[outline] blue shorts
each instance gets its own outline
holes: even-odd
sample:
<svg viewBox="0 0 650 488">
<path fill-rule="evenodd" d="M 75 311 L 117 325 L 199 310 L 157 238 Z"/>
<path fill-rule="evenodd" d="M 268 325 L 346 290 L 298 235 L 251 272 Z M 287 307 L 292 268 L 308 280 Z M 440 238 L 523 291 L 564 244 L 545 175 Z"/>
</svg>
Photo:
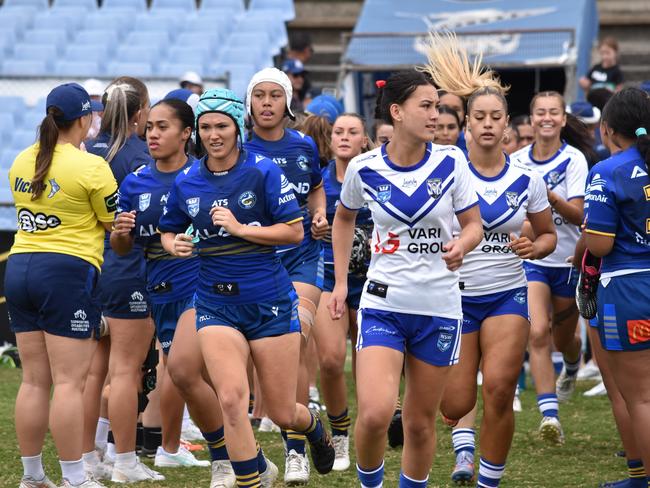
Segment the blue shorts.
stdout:
<svg viewBox="0 0 650 488">
<path fill-rule="evenodd" d="M 353 310 L 358 310 L 361 296 L 365 282 L 365 278 L 349 275 L 348 276 L 348 295 L 346 301 L 349 308 Z M 334 265 L 332 264 L 324 264 L 324 274 L 323 291 L 332 292 L 335 284 Z"/>
<path fill-rule="evenodd" d="M 556 267 L 542 266 L 524 261 L 523 264 L 525 273 L 528 282 L 541 282 L 546 283 L 549 287 L 553 296 L 557 296 L 571 298 L 575 296 L 576 288 L 578 284 L 579 273 L 572 267 Z"/>
<path fill-rule="evenodd" d="M 323 286 L 324 272 L 324 267 L 322 245 L 319 240 L 313 240 L 302 246 L 284 252 L 279 254 L 282 263 L 289 275 L 292 282 L 300 282 L 315 286 L 322 290 Z"/>
<path fill-rule="evenodd" d="M 612 277 L 607 283 L 607 287 L 603 285 L 602 277 L 597 292 L 597 316 L 599 336 L 604 349 L 610 351 L 632 351 L 650 349 L 650 272 L 642 272 L 627 275 Z"/>
<path fill-rule="evenodd" d="M 105 317 L 121 319 L 142 319 L 150 316 L 151 306 L 147 290 L 146 271 L 144 261 L 144 257 L 128 255 L 122 259 L 111 250 L 106 250 L 104 254 L 105 260 L 97 286 L 97 296 L 102 308 L 102 313 Z M 142 251 L 131 251 L 137 253 Z"/>
<path fill-rule="evenodd" d="M 11 328 L 15 333 L 37 331 L 43 331 L 53 335 L 83 339 L 91 337 L 99 338 L 101 311 L 94 294 L 99 270 L 88 262 L 78 257 L 57 253 L 20 253 L 9 256 L 5 274 L 5 292 Z"/>
<path fill-rule="evenodd" d="M 418 359 L 435 366 L 448 366 L 458 363 L 460 350 L 461 320 L 438 317 L 386 311 L 369 308 L 361 308 L 358 313 L 358 333 L 356 347 L 357 352 L 369 346 L 381 346 L 391 348 L 403 352 L 407 352 Z"/>
<path fill-rule="evenodd" d="M 470 333 L 480 330 L 481 325 L 484 320 L 490 317 L 512 314 L 521 316 L 529 320 L 527 293 L 527 287 L 521 287 L 510 290 L 478 296 L 462 296 L 462 308 L 463 312 L 462 333 Z"/>
<path fill-rule="evenodd" d="M 295 290 L 291 289 L 284 297 L 272 302 L 267 302 L 247 304 L 227 304 L 217 305 L 204 303 L 195 295 L 196 323 L 197 330 L 209 326 L 228 326 L 240 331 L 248 341 L 269 337 L 278 336 L 301 331 L 300 323 L 298 317 L 298 306 L 299 300 Z"/>
<path fill-rule="evenodd" d="M 190 296 L 173 302 L 158 304 L 152 304 L 152 315 L 155 325 L 157 338 L 161 345 L 164 354 L 168 354 L 170 349 L 179 318 L 186 311 L 194 308 L 194 296 Z"/>
</svg>

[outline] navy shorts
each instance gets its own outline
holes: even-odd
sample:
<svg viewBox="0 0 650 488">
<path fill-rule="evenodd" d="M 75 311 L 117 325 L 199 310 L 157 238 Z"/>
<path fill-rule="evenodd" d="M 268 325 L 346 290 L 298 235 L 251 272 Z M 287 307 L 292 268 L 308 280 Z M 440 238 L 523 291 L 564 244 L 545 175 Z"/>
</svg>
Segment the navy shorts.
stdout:
<svg viewBox="0 0 650 488">
<path fill-rule="evenodd" d="M 529 321 L 527 293 L 527 287 L 521 287 L 510 290 L 478 296 L 462 296 L 462 308 L 463 312 L 462 333 L 470 333 L 480 330 L 481 325 L 484 320 L 490 317 L 513 314 L 522 316 Z"/>
<path fill-rule="evenodd" d="M 58 253 L 20 253 L 9 256 L 5 274 L 5 291 L 11 328 L 15 333 L 37 331 L 43 331 L 53 335 L 83 339 L 91 337 L 99 338 L 99 329 L 101 317 L 101 310 L 94 295 L 98 274 L 97 268 L 81 258 Z"/>
<path fill-rule="evenodd" d="M 105 259 L 97 287 L 97 296 L 102 308 L 102 313 L 105 317 L 121 319 L 141 319 L 149 317 L 151 312 L 151 306 L 147 287 L 145 263 L 140 251 L 136 250 L 124 257 L 117 256 L 112 250 L 106 250 L 104 254 Z"/>
<path fill-rule="evenodd" d="M 301 331 L 300 323 L 298 317 L 298 306 L 299 300 L 295 290 L 291 289 L 285 296 L 275 301 L 258 303 L 217 305 L 204 303 L 201 299 L 195 296 L 196 322 L 197 330 L 209 326 L 228 326 L 240 331 L 248 341 L 269 337 L 278 336 Z"/>
<path fill-rule="evenodd" d="M 194 296 L 190 296 L 173 302 L 158 304 L 152 304 L 152 315 L 155 325 L 157 338 L 161 345 L 164 354 L 168 354 L 171 346 L 178 321 L 181 315 L 186 311 L 194 308 Z"/>
<path fill-rule="evenodd" d="M 630 351 L 650 349 L 650 272 L 640 272 L 601 280 L 597 292 L 597 320 L 600 339 L 604 349 L 610 351 Z"/>
<path fill-rule="evenodd" d="M 319 240 L 313 240 L 305 245 L 283 252 L 279 254 L 283 265 L 287 271 L 292 282 L 299 282 L 312 285 L 322 289 L 324 277 L 324 268 L 322 244 Z"/>
<path fill-rule="evenodd" d="M 528 282 L 542 282 L 547 284 L 551 291 L 552 295 L 557 296 L 571 298 L 575 296 L 576 289 L 578 282 L 578 272 L 572 267 L 555 267 L 543 266 L 524 261 L 523 264 L 526 277 Z"/>
<path fill-rule="evenodd" d="M 458 363 L 460 351 L 461 320 L 380 310 L 369 308 L 361 308 L 358 313 L 358 333 L 356 345 L 356 351 L 372 346 L 382 346 L 397 350 L 403 353 L 406 351 L 418 359 L 435 366 L 449 366 Z"/>
<path fill-rule="evenodd" d="M 353 310 L 358 310 L 361 296 L 365 282 L 365 278 L 351 275 L 348 275 L 348 293 L 346 301 L 349 308 Z M 334 265 L 332 264 L 324 264 L 324 274 L 323 291 L 328 292 L 332 292 L 335 284 Z"/>
</svg>

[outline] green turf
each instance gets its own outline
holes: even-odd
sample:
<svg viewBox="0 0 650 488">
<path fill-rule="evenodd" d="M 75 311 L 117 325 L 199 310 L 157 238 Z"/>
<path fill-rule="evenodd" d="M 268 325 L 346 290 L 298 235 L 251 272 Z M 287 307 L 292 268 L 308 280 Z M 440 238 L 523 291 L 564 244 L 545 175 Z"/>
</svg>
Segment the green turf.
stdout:
<svg viewBox="0 0 650 488">
<path fill-rule="evenodd" d="M 540 418 L 536 405 L 534 392 L 529 389 L 523 392 L 522 399 L 525 411 L 516 415 L 516 433 L 502 486 L 507 488 L 532 487 L 541 488 L 596 487 L 601 481 L 619 479 L 625 475 L 625 460 L 614 456 L 620 445 L 606 397 L 584 398 L 581 393 L 595 383 L 588 382 L 579 384 L 579 390 L 570 403 L 561 406 L 561 416 L 567 440 L 563 447 L 547 446 L 537 438 L 536 433 Z M 20 378 L 20 370 L 0 369 L 0 438 L 4 440 L 0 446 L 0 488 L 17 487 L 22 473 L 13 424 L 14 401 Z M 439 438 L 437 451 L 430 477 L 430 487 L 453 487 L 448 480 L 454 461 L 449 428 L 438 423 Z M 209 470 L 205 468 L 180 469 L 161 469 L 167 479 L 163 482 L 128 485 L 134 487 L 187 487 L 196 488 L 209 486 Z M 343 473 L 334 473 L 324 477 L 313 473 L 309 487 L 358 487 L 354 470 Z M 259 434 L 258 438 L 268 456 L 283 470 L 282 445 L 278 434 Z M 385 488 L 397 486 L 401 451 L 388 448 L 386 453 Z M 46 471 L 53 480 L 58 481 L 60 474 L 52 443 L 48 437 L 44 458 Z M 200 457 L 208 457 L 204 452 Z M 275 486 L 283 486 L 280 481 Z"/>
</svg>

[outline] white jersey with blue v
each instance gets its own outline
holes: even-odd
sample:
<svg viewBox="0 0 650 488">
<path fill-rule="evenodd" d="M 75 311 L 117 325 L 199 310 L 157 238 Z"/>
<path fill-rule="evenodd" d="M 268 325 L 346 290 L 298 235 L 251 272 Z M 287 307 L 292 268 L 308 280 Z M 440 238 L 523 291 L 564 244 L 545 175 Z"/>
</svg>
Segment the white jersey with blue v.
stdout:
<svg viewBox="0 0 650 488">
<path fill-rule="evenodd" d="M 545 184 L 541 177 L 529 169 L 507 158 L 503 169 L 498 175 L 491 177 L 483 176 L 470 162 L 471 182 L 478 197 L 483 227 L 483 238 L 480 244 L 465 256 L 460 271 L 460 285 L 462 296 L 477 296 L 505 291 L 526 286 L 526 278 L 521 261 L 509 246 L 511 232 L 519 236 L 527 214 L 541 212 L 549 206 Z M 460 225 L 455 220 L 455 234 L 460 232 Z"/>
<path fill-rule="evenodd" d="M 545 181 L 547 188 L 563 199 L 569 201 L 576 198 L 584 198 L 588 169 L 588 164 L 583 154 L 576 148 L 564 142 L 559 150 L 551 158 L 542 161 L 534 159 L 533 154 L 534 144 L 523 148 L 511 155 L 511 159 L 537 172 Z M 553 208 L 553 219 L 557 233 L 557 245 L 555 251 L 548 256 L 535 262 L 535 264 L 550 267 L 571 267 L 566 258 L 572 257 L 580 234 L 580 229 L 578 225 L 571 224 Z"/>
<path fill-rule="evenodd" d="M 471 183 L 467 161 L 461 150 L 453 146 L 440 146 L 428 142 L 423 159 L 411 167 L 401 167 L 389 160 L 385 145 L 356 157 L 350 163 L 346 172 L 339 202 L 349 209 L 358 210 L 367 205 L 371 212 L 374 225 L 372 241 L 372 257 L 367 276 L 368 280 L 361 299 L 360 307 L 414 314 L 460 319 L 462 315 L 460 293 L 458 287 L 458 273 L 449 271 L 442 257 L 444 245 L 451 240 L 454 215 L 460 213 L 477 204 L 477 197 Z"/>
</svg>

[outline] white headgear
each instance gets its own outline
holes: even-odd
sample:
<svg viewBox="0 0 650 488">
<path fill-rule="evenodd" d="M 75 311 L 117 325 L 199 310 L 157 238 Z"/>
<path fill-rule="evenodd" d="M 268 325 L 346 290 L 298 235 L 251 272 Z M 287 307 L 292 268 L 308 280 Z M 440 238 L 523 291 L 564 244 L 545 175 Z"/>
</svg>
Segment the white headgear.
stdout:
<svg viewBox="0 0 650 488">
<path fill-rule="evenodd" d="M 292 98 L 293 91 L 291 83 L 286 73 L 276 68 L 264 68 L 254 75 L 248 85 L 246 97 L 246 109 L 248 114 L 252 117 L 251 104 L 251 97 L 254 87 L 259 84 L 265 82 L 270 82 L 278 84 L 285 91 L 286 103 L 286 108 L 290 118 L 295 119 L 295 116 L 291 110 L 290 105 Z"/>
</svg>

